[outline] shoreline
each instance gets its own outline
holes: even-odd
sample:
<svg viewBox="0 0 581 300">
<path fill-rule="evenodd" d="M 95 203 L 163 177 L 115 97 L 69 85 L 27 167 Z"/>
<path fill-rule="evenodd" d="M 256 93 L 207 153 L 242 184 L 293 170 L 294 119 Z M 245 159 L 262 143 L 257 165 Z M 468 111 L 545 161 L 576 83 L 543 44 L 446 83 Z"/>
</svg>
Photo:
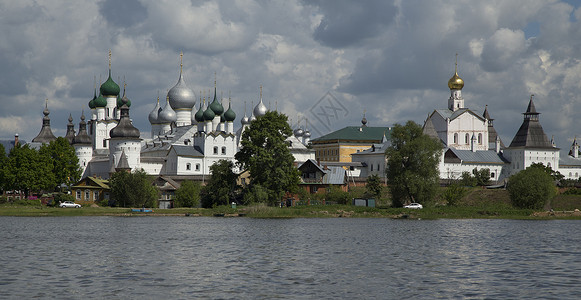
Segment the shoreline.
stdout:
<svg viewBox="0 0 581 300">
<path fill-rule="evenodd" d="M 0 206 L 0 216 L 25 217 L 67 217 L 90 216 L 131 217 L 201 217 L 236 218 L 242 217 L 253 218 L 282 218 L 373 218 L 412 219 L 434 220 L 439 219 L 516 219 L 539 220 L 581 220 L 581 211 L 577 210 L 569 211 L 550 211 L 519 209 L 503 207 L 433 207 L 416 210 L 401 208 L 373 208 L 344 205 L 287 207 L 282 208 L 259 205 L 234 208 L 220 207 L 210 209 L 192 208 L 155 209 L 151 212 L 135 212 L 128 208 L 94 207 L 72 208 L 61 208 L 30 206 Z"/>
</svg>

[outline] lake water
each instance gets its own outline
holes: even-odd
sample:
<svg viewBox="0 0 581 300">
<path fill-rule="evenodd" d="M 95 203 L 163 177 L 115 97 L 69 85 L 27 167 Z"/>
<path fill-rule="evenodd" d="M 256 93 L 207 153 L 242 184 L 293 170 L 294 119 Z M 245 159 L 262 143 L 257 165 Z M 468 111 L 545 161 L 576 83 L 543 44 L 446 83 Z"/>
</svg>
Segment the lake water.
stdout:
<svg viewBox="0 0 581 300">
<path fill-rule="evenodd" d="M 286 219 L 282 220 L 239 218 L 167 217 L 0 217 L 0 298 L 15 299 L 45 298 L 54 299 L 274 299 L 450 299 L 581 299 L 581 221 L 344 219 Z"/>
</svg>

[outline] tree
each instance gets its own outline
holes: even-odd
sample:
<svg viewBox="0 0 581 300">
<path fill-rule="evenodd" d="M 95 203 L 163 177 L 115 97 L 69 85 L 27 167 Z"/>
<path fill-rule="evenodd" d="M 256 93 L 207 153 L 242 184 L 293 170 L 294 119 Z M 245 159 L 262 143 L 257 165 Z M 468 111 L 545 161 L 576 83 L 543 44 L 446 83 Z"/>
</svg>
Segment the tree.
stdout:
<svg viewBox="0 0 581 300">
<path fill-rule="evenodd" d="M 543 169 L 536 166 L 529 166 L 529 167 L 510 177 L 508 183 L 507 189 L 513 206 L 520 208 L 533 209 L 541 209 L 547 201 L 556 193 L 553 179 L 554 178 Z"/>
<path fill-rule="evenodd" d="M 54 186 L 59 186 L 62 184 L 69 186 L 75 183 L 80 179 L 81 173 L 81 169 L 79 166 L 79 161 L 75 153 L 74 147 L 69 144 L 68 140 L 62 137 L 58 137 L 55 141 L 50 142 L 50 144 L 43 144 L 39 150 L 39 154 L 45 156 L 52 164 L 52 171 L 55 179 Z"/>
<path fill-rule="evenodd" d="M 110 181 L 110 185 L 112 200 L 111 206 L 132 207 L 155 207 L 158 196 L 158 190 L 152 185 L 152 181 L 142 168 L 131 173 L 123 171 L 114 173 L 111 177 Z"/>
<path fill-rule="evenodd" d="M 8 159 L 6 155 L 5 148 L 3 144 L 0 144 L 0 191 L 4 191 L 6 186 L 6 180 L 4 174 L 5 165 L 7 164 Z"/>
<path fill-rule="evenodd" d="M 200 194 L 201 186 L 199 182 L 195 182 L 187 180 L 182 182 L 181 186 L 176 190 L 176 194 L 174 200 L 174 207 L 198 207 L 200 203 Z"/>
<path fill-rule="evenodd" d="M 236 182 L 237 176 L 233 171 L 234 163 L 228 160 L 219 160 L 209 167 L 212 175 L 210 179 L 207 183 L 201 190 L 202 207 L 209 208 L 219 205 L 228 205 L 231 201 L 235 199 L 235 195 L 237 187 Z"/>
<path fill-rule="evenodd" d="M 548 174 L 552 176 L 553 180 L 557 182 L 563 179 L 565 177 L 558 171 L 554 171 L 551 167 L 547 166 L 546 166 L 542 163 L 534 163 L 529 166 L 529 167 L 536 168 L 538 168 L 542 170 Z"/>
<path fill-rule="evenodd" d="M 392 202 L 395 207 L 401 207 L 406 202 L 429 202 L 435 196 L 439 182 L 439 176 L 438 165 L 442 149 L 441 143 L 437 140 L 430 137 L 424 134 L 421 126 L 412 121 L 408 121 L 404 126 L 397 124 L 392 128 L 391 141 L 391 146 L 386 150 L 386 154 L 388 161 L 386 173 L 392 198 Z"/>
<path fill-rule="evenodd" d="M 55 187 L 54 173 L 52 171 L 52 164 L 48 157 L 39 154 L 36 150 L 31 148 L 27 145 L 22 146 L 18 145 L 11 149 L 6 163 L 4 169 L 6 189 L 15 190 L 23 190 L 27 198 L 31 192 L 38 192 L 42 190 L 49 190 L 53 191 Z"/>
<path fill-rule="evenodd" d="M 381 195 L 383 188 L 380 177 L 376 174 L 367 177 L 366 187 L 367 193 L 368 194 L 378 199 L 379 197 L 380 199 Z"/>
<path fill-rule="evenodd" d="M 298 169 L 294 165 L 294 158 L 289 149 L 286 139 L 293 133 L 288 123 L 287 115 L 277 113 L 276 111 L 271 111 L 253 121 L 248 129 L 243 133 L 241 143 L 241 149 L 235 156 L 241 169 L 248 170 L 251 178 L 250 185 L 259 185 L 267 190 L 269 197 L 269 205 L 275 205 L 279 203 L 286 192 L 294 193 L 298 188 L 300 180 Z"/>
</svg>

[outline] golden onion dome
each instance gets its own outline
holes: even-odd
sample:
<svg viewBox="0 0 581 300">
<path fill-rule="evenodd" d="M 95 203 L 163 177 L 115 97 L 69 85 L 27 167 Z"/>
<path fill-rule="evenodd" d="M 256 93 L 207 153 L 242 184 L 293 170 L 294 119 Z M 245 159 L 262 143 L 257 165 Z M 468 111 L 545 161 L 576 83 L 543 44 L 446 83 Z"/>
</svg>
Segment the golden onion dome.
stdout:
<svg viewBox="0 0 581 300">
<path fill-rule="evenodd" d="M 461 79 L 456 71 L 454 75 L 452 76 L 448 82 L 448 86 L 450 90 L 455 89 L 460 90 L 463 88 L 464 84 L 464 83 L 463 79 Z"/>
</svg>

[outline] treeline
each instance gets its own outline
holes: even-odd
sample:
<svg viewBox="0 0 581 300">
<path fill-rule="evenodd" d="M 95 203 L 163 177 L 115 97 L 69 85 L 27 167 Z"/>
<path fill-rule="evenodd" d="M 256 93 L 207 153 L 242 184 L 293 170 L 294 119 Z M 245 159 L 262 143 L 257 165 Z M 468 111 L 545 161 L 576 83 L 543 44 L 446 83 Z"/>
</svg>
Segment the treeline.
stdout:
<svg viewBox="0 0 581 300">
<path fill-rule="evenodd" d="M 59 191 L 61 186 L 70 186 L 80 179 L 81 173 L 77 157 L 74 149 L 65 138 L 60 137 L 49 144 L 43 144 L 38 150 L 30 148 L 28 144 L 24 145 L 15 145 L 7 156 L 4 146 L 0 144 L 0 189 L 3 191 L 23 191 L 26 197 L 34 193 Z"/>
</svg>

